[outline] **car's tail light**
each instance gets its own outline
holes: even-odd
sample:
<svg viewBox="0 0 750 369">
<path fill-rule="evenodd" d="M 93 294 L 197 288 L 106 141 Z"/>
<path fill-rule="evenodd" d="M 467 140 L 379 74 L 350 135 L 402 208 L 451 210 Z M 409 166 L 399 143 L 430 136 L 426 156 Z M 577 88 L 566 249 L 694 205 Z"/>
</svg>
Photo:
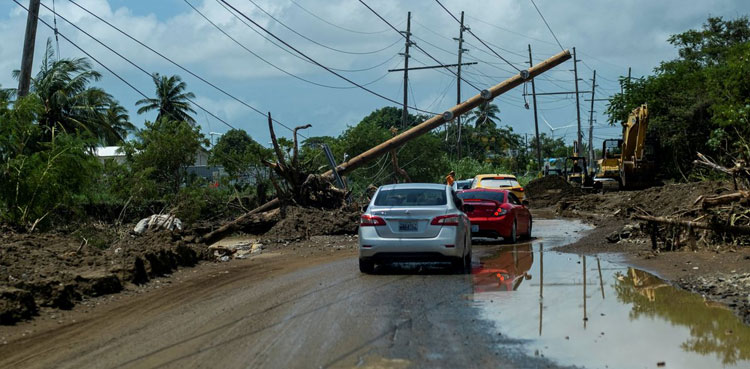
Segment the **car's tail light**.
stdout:
<svg viewBox="0 0 750 369">
<path fill-rule="evenodd" d="M 503 207 L 499 207 L 495 210 L 494 215 L 497 216 L 502 216 L 506 214 L 507 214 L 507 209 L 501 208 Z"/>
<path fill-rule="evenodd" d="M 519 188 L 518 191 L 520 192 L 524 192 L 524 189 L 523 188 Z"/>
<path fill-rule="evenodd" d="M 450 214 L 448 215 L 444 215 L 433 218 L 430 224 L 432 225 L 453 226 L 458 226 L 459 216 L 458 214 Z"/>
<path fill-rule="evenodd" d="M 386 223 L 384 219 L 378 216 L 362 215 L 360 221 L 360 225 L 361 227 L 366 226 L 381 226 L 386 225 Z"/>
</svg>

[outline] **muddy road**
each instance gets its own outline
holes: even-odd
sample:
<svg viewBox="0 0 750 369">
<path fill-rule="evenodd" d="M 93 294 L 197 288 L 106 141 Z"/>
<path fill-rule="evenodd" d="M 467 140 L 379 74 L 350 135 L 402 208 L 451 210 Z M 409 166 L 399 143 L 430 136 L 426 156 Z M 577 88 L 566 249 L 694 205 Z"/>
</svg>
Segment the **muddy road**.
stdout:
<svg viewBox="0 0 750 369">
<path fill-rule="evenodd" d="M 700 296 L 677 290 L 648 273 L 596 258 L 554 252 L 549 249 L 576 241 L 589 227 L 577 221 L 540 220 L 535 222 L 536 240 L 518 245 L 475 244 L 472 275 L 455 275 L 442 265 L 397 265 L 368 276 L 358 272 L 355 254 L 351 251 L 308 257 L 293 254 L 265 255 L 249 260 L 203 266 L 175 274 L 176 283 L 99 307 L 59 324 L 27 323 L 12 328 L 0 327 L 0 337 L 11 337 L 5 345 L 0 342 L 0 368 L 107 368 L 264 367 L 268 368 L 357 367 L 365 368 L 454 367 L 555 368 L 568 366 L 623 368 L 664 366 L 669 367 L 750 367 L 750 329 L 725 309 L 705 303 Z"/>
</svg>

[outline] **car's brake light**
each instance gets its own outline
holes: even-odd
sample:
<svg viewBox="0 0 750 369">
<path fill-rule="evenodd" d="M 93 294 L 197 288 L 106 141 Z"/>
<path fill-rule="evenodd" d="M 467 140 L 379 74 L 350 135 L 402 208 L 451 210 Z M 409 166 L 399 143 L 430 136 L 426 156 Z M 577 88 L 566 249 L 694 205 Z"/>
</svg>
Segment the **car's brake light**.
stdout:
<svg viewBox="0 0 750 369">
<path fill-rule="evenodd" d="M 506 214 L 507 212 L 507 210 L 501 207 L 498 207 L 494 213 L 495 216 L 501 216 Z"/>
<path fill-rule="evenodd" d="M 386 223 L 384 219 L 378 216 L 362 215 L 360 221 L 360 225 L 361 227 L 366 226 L 381 226 L 386 225 Z"/>
<path fill-rule="evenodd" d="M 518 191 L 520 192 L 524 192 L 524 189 L 523 188 L 519 188 Z"/>
<path fill-rule="evenodd" d="M 456 226 L 458 225 L 459 215 L 457 214 L 451 214 L 447 215 L 444 215 L 433 218 L 430 224 L 433 225 L 452 226 Z"/>
</svg>

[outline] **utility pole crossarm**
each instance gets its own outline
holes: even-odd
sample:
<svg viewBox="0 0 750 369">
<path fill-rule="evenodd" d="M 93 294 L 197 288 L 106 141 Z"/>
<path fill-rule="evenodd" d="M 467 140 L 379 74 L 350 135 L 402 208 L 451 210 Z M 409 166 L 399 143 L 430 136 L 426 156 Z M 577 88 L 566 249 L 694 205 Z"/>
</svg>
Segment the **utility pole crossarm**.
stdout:
<svg viewBox="0 0 750 369">
<path fill-rule="evenodd" d="M 407 69 L 410 70 L 414 70 L 433 69 L 442 68 L 455 67 L 459 65 L 457 64 L 444 64 L 442 65 L 429 66 L 413 67 Z M 408 68 L 398 68 L 394 69 L 389 69 L 388 72 L 392 72 L 403 71 Z M 474 65 L 479 63 L 477 62 L 466 62 L 461 64 L 462 66 L 467 65 Z"/>
</svg>

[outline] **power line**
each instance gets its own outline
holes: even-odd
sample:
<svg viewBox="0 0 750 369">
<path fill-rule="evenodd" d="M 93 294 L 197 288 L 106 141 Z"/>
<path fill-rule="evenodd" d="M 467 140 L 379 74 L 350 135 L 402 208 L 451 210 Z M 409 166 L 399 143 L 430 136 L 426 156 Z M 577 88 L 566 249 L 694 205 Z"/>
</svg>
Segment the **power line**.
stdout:
<svg viewBox="0 0 750 369">
<path fill-rule="evenodd" d="M 307 63 L 314 64 L 295 53 L 284 47 L 254 28 L 243 19 L 227 7 L 219 0 L 214 0 L 230 14 L 237 19 L 242 23 L 248 28 L 270 43 L 289 54 Z M 389 62 L 400 55 L 397 53 L 392 56 L 386 60 L 374 66 L 355 69 L 349 69 L 337 68 L 329 67 L 333 70 L 343 72 L 359 72 L 368 71 L 379 67 Z"/>
<path fill-rule="evenodd" d="M 334 89 L 350 89 L 357 88 L 354 86 L 335 86 L 324 84 L 309 80 L 287 71 L 269 61 L 253 51 L 237 40 L 211 20 L 191 3 L 187 0 L 182 0 L 190 7 L 215 28 L 239 46 L 249 53 L 275 69 L 289 76 L 299 80 L 316 86 Z M 386 76 L 383 75 L 373 81 L 369 82 L 363 85 L 368 85 L 377 82 Z"/>
<path fill-rule="evenodd" d="M 372 51 L 364 52 L 356 52 L 339 49 L 326 45 L 314 40 L 295 30 L 278 19 L 261 7 L 253 0 L 247 0 L 269 17 L 284 27 L 300 37 L 304 38 L 306 40 L 324 48 L 341 53 L 348 54 L 357 55 L 361 55 L 374 54 L 385 50 L 397 44 L 400 40 L 399 38 L 391 44 L 381 49 Z"/>
<path fill-rule="evenodd" d="M 494 54 L 499 58 L 504 61 L 513 68 L 520 72 L 522 71 L 506 59 L 496 52 L 488 45 L 481 39 L 472 32 L 469 28 L 465 27 L 465 30 L 475 38 Z M 461 23 L 456 16 L 451 13 L 439 0 L 435 0 L 453 19 L 460 23 Z"/>
<path fill-rule="evenodd" d="M 389 31 L 389 29 L 385 29 L 380 31 L 375 31 L 371 32 L 355 30 L 340 26 L 329 21 L 317 15 L 311 11 L 305 8 L 296 1 L 294 0 L 289 0 L 294 4 L 305 12 L 317 19 L 327 24 L 339 29 L 353 33 L 362 34 L 377 34 L 384 33 Z"/>
<path fill-rule="evenodd" d="M 478 18 L 467 15 L 467 17 L 468 17 L 486 25 L 490 26 L 494 28 L 502 30 L 528 39 L 540 42 L 551 45 L 555 45 L 555 44 L 546 40 L 539 39 L 505 28 L 491 23 Z"/>
<path fill-rule="evenodd" d="M 358 0 L 361 3 L 380 19 L 388 25 L 395 31 L 405 38 L 406 36 L 394 26 L 372 8 L 366 3 L 362 0 Z M 441 66 L 445 67 L 445 65 L 439 61 L 415 43 L 412 45 Z M 478 91 L 482 90 L 469 82 L 463 79 L 460 79 L 465 82 Z M 458 74 L 449 69 L 445 68 L 451 73 L 458 77 Z M 419 39 L 423 42 L 424 40 Z"/>
<path fill-rule="evenodd" d="M 147 99 L 150 98 L 148 96 L 96 58 L 88 52 L 83 49 L 78 45 L 63 34 L 58 31 L 56 33 L 76 48 L 109 72 L 143 97 Z M 131 61 L 107 46 L 69 21 L 61 15 L 57 14 L 45 4 L 40 4 L 51 12 L 99 43 L 134 66 L 153 78 L 153 74 L 149 73 Z M 229 127 L 235 130 L 235 127 L 206 109 L 188 97 L 187 100 L 205 112 Z M 55 28 L 39 17 L 37 16 L 38 21 L 42 22 L 46 26 L 55 32 Z M 16 4 L 28 12 L 27 8 L 20 4 L 17 0 L 13 0 Z"/>
<path fill-rule="evenodd" d="M 401 104 L 395 100 L 385 96 L 366 87 L 336 72 L 300 51 L 268 30 L 246 15 L 224 0 L 221 1 L 254 25 L 268 34 L 275 39 L 320 67 L 340 78 L 376 96 L 395 104 Z M 409 107 L 415 110 L 430 114 L 438 114 L 436 113 L 422 110 L 415 107 Z"/>
<path fill-rule="evenodd" d="M 553 31 L 546 20 L 538 7 L 535 3 L 534 0 L 530 0 L 534 6 L 536 10 L 540 16 L 550 32 L 561 49 L 564 50 L 564 48 L 561 44 Z"/>
<path fill-rule="evenodd" d="M 99 16 L 80 5 L 73 0 L 67 0 L 82 10 L 91 15 L 100 21 L 106 24 L 120 33 L 152 52 L 194 77 L 200 80 L 215 89 L 246 107 L 267 118 L 267 114 L 252 106 L 202 77 L 191 71 L 159 52 L 110 23 Z M 292 132 L 295 131 L 288 126 L 272 117 L 272 121 Z M 107 46 L 106 47 L 124 59 L 129 60 L 113 50 Z M 69 21 L 67 22 L 77 28 L 82 32 L 86 33 Z M 298 134 L 303 137 L 307 138 L 304 134 Z M 89 37 L 94 37 L 89 35 Z"/>
</svg>

